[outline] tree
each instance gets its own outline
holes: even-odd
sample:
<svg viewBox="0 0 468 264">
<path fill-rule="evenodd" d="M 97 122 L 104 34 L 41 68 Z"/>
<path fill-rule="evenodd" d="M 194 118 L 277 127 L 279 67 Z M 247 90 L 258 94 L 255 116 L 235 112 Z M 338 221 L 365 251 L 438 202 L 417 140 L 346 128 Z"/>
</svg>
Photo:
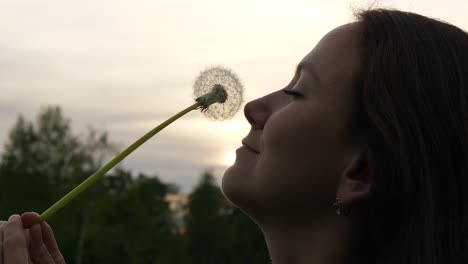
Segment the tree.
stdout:
<svg viewBox="0 0 468 264">
<path fill-rule="evenodd" d="M 161 182 L 156 175 L 133 175 L 131 171 L 116 168 L 47 221 L 53 226 L 55 235 L 64 256 L 68 263 L 82 264 L 93 263 L 121 263 L 202 264 L 221 263 L 225 264 L 256 263 L 267 263 L 269 259 L 261 231 L 254 222 L 228 201 L 215 183 L 213 175 L 209 172 L 204 173 L 190 196 L 186 211 L 186 234 L 174 232 L 177 226 L 166 200 L 166 194 L 179 192 L 177 186 Z M 28 211 L 42 212 L 103 165 L 109 154 L 115 152 L 114 144 L 110 143 L 107 133 L 90 130 L 84 139 L 71 132 L 71 121 L 64 117 L 59 107 L 46 107 L 40 111 L 35 122 L 31 122 L 20 116 L 11 131 L 0 160 L 0 219 L 6 219 L 10 214 Z"/>
<path fill-rule="evenodd" d="M 171 231 L 175 225 L 171 221 L 169 206 L 164 198 L 171 189 L 169 185 L 164 184 L 156 177 L 150 177 L 140 174 L 136 179 L 131 181 L 128 189 L 121 192 L 114 192 L 111 196 L 98 200 L 95 208 L 100 211 L 95 214 L 93 220 L 94 224 L 85 243 L 85 253 L 84 263 L 185 263 L 179 261 L 183 255 L 183 239 L 174 236 Z M 127 174 L 129 173 L 121 170 L 120 173 Z M 115 174 L 111 177 L 120 177 Z"/>
<path fill-rule="evenodd" d="M 219 187 L 215 184 L 213 175 L 209 172 L 205 172 L 202 176 L 198 184 L 190 195 L 190 200 L 188 205 L 189 211 L 187 218 L 187 233 L 189 244 L 189 252 L 191 257 L 192 263 L 208 264 L 215 263 L 236 264 L 247 263 L 267 263 L 269 259 L 268 253 L 262 232 L 254 222 L 239 209 L 227 200 L 222 193 Z"/>
<path fill-rule="evenodd" d="M 38 116 L 36 124 L 26 121 L 21 115 L 11 131 L 9 140 L 5 145 L 0 166 L 0 181 L 10 187 L 2 193 L 1 205 L 3 210 L 0 214 L 3 217 L 14 209 L 19 211 L 42 210 L 52 202 L 63 195 L 63 190 L 77 177 L 90 169 L 91 157 L 82 146 L 78 138 L 71 134 L 69 120 L 63 117 L 59 107 L 49 107 L 42 109 Z M 27 195 L 18 195 L 18 190 Z"/>
<path fill-rule="evenodd" d="M 223 224 L 225 221 L 221 211 L 226 203 L 226 201 L 223 195 L 215 184 L 213 175 L 209 172 L 205 172 L 202 176 L 198 184 L 190 195 L 188 206 L 187 227 L 187 233 L 189 244 L 189 253 L 193 263 L 201 263 L 205 264 L 218 263 L 227 263 L 226 251 L 223 245 L 227 239 Z"/>
<path fill-rule="evenodd" d="M 38 115 L 35 123 L 25 120 L 21 115 L 10 132 L 9 138 L 6 143 L 0 164 L 0 181 L 3 186 L 0 199 L 0 216 L 3 220 L 10 214 L 28 211 L 42 212 L 73 188 L 98 168 L 100 162 L 96 158 L 97 154 L 111 147 L 107 140 L 107 134 L 91 131 L 87 139 L 83 140 L 72 133 L 69 120 L 63 116 L 59 106 L 43 107 Z M 90 191 L 86 192 L 78 199 L 59 212 L 50 221 L 56 230 L 56 237 L 61 243 L 62 250 L 65 256 L 71 256 L 76 249 L 77 231 L 82 225 L 84 209 L 104 187 L 101 183 L 97 183 Z M 99 146 L 99 150 L 91 148 L 91 146 Z"/>
<path fill-rule="evenodd" d="M 56 238 L 60 245 L 63 254 L 69 263 L 114 263 L 118 262 L 147 263 L 151 259 L 163 259 L 172 254 L 155 250 L 154 246 L 164 249 L 171 245 L 172 241 L 168 230 L 171 224 L 168 215 L 168 206 L 163 197 L 174 188 L 161 182 L 155 177 L 147 177 L 143 174 L 135 180 L 131 172 L 117 168 L 112 173 L 96 183 L 50 219 L 48 221 L 54 228 Z M 0 164 L 0 180 L 2 188 L 0 199 L 0 217 L 4 219 L 11 214 L 27 211 L 42 212 L 93 173 L 101 166 L 108 153 L 114 150 L 113 144 L 109 143 L 107 134 L 91 130 L 84 140 L 71 132 L 70 120 L 64 117 L 59 107 L 47 107 L 42 109 L 34 123 L 26 120 L 20 116 L 10 133 L 9 139 L 6 143 Z"/>
<path fill-rule="evenodd" d="M 230 211 L 228 211 L 227 220 L 225 224 L 228 240 L 225 242 L 229 252 L 230 264 L 256 263 L 271 263 L 268 251 L 263 234 L 258 226 L 246 215 L 238 208 L 234 208 Z"/>
</svg>

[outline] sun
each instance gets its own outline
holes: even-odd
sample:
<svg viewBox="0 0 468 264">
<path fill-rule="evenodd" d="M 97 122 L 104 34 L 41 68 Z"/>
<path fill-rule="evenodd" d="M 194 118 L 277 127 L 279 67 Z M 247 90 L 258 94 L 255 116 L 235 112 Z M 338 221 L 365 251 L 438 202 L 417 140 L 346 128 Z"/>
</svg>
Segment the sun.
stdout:
<svg viewBox="0 0 468 264">
<path fill-rule="evenodd" d="M 225 164 L 223 165 L 229 166 L 233 165 L 236 159 L 236 155 L 235 152 L 227 152 L 224 157 L 223 163 Z"/>
</svg>

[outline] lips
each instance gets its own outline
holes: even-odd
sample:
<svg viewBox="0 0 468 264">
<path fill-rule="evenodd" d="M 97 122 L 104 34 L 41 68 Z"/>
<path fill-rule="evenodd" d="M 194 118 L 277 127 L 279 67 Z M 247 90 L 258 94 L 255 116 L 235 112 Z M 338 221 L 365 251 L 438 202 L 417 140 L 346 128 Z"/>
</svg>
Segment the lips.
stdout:
<svg viewBox="0 0 468 264">
<path fill-rule="evenodd" d="M 260 152 L 256 149 L 258 148 L 253 147 L 252 145 L 247 143 L 243 140 L 242 142 L 243 146 L 244 146 L 249 150 L 253 152 L 258 154 Z"/>
</svg>

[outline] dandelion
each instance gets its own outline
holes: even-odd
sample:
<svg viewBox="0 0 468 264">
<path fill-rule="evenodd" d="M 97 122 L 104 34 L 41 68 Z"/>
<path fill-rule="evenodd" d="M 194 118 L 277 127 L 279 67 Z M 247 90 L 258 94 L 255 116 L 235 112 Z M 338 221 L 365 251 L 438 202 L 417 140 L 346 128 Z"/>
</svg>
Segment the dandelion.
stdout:
<svg viewBox="0 0 468 264">
<path fill-rule="evenodd" d="M 170 124 L 187 113 L 193 110 L 200 109 L 203 114 L 209 118 L 215 120 L 224 120 L 232 117 L 239 109 L 242 102 L 243 87 L 237 76 L 230 70 L 221 66 L 215 66 L 202 71 L 193 86 L 196 103 L 183 110 L 165 121 L 147 133 L 115 157 L 101 168 L 49 208 L 36 219 L 35 223 L 39 223 L 45 221 L 104 175 L 132 152 L 148 140 Z"/>
<path fill-rule="evenodd" d="M 221 66 L 215 66 L 208 68 L 202 72 L 196 80 L 193 87 L 194 91 L 194 95 L 197 99 L 201 96 L 209 92 L 213 89 L 218 89 L 226 92 L 227 98 L 225 102 L 214 104 L 208 108 L 201 111 L 209 118 L 215 120 L 223 120 L 231 118 L 239 109 L 243 100 L 242 96 L 243 92 L 243 87 L 237 75 L 228 69 Z"/>
</svg>

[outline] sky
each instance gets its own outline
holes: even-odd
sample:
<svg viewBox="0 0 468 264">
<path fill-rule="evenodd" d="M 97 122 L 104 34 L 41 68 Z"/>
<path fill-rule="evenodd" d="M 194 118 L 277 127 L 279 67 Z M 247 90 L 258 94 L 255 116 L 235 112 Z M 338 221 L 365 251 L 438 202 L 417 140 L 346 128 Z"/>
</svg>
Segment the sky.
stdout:
<svg viewBox="0 0 468 264">
<path fill-rule="evenodd" d="M 389 7 L 415 12 L 450 22 L 468 31 L 468 2 L 464 0 L 406 0 L 402 1 L 300 0 L 127 0 L 82 0 L 78 1 L 56 0 L 0 0 L 0 143 L 5 143 L 11 128 L 20 114 L 32 120 L 43 106 L 60 105 L 65 116 L 71 119 L 73 132 L 84 136 L 89 127 L 108 132 L 111 140 L 123 149 L 156 125 L 193 103 L 192 84 L 201 71 L 212 65 L 222 65 L 229 68 L 239 76 L 245 88 L 244 103 L 286 86 L 292 76 L 297 64 L 327 32 L 340 25 L 353 21 L 352 10 L 374 4 L 379 7 Z M 204 171 L 211 169 L 219 183 L 225 169 L 234 162 L 236 149 L 241 145 L 241 140 L 248 134 L 250 127 L 243 114 L 243 104 L 240 111 L 231 120 L 219 122 L 207 119 L 199 112 L 193 111 L 172 124 L 124 160 L 122 166 L 133 171 L 158 176 L 162 181 L 179 185 L 182 192 L 190 192 Z"/>
</svg>

